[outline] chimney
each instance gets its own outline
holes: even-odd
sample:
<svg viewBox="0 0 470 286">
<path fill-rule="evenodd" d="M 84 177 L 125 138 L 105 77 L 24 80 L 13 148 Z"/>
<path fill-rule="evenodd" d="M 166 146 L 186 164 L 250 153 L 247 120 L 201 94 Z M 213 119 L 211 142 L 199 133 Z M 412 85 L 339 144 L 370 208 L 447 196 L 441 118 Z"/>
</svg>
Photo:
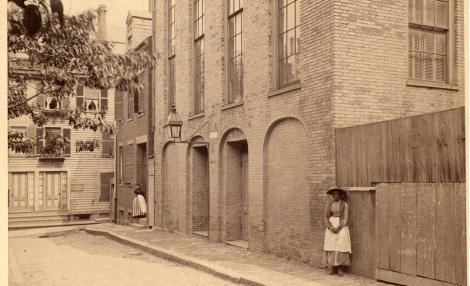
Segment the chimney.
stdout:
<svg viewBox="0 0 470 286">
<path fill-rule="evenodd" d="M 107 40 L 107 32 L 106 17 L 107 9 L 105 5 L 100 5 L 98 8 L 97 12 L 98 14 L 98 21 L 97 38 L 101 40 Z"/>
</svg>

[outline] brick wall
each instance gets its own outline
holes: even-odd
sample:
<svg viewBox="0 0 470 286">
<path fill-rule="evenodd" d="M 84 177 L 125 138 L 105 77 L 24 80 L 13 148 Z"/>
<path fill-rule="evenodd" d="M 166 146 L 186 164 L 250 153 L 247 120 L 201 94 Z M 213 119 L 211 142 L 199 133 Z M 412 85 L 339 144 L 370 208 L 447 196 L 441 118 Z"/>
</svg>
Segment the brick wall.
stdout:
<svg viewBox="0 0 470 286">
<path fill-rule="evenodd" d="M 272 1 L 244 1 L 243 18 L 244 104 L 230 107 L 222 105 L 226 92 L 226 1 L 207 1 L 205 11 L 205 112 L 197 116 L 190 114 L 193 91 L 194 43 L 192 29 L 192 1 L 176 0 L 176 108 L 184 122 L 182 140 L 190 140 L 190 136 L 202 136 L 209 143 L 210 227 L 209 239 L 225 241 L 228 230 L 227 215 L 227 189 L 224 177 L 227 173 L 224 155 L 225 137 L 234 129 L 240 129 L 248 144 L 248 163 L 249 246 L 252 251 L 265 251 L 284 256 L 293 257 L 316 264 L 321 259 L 324 228 L 322 224 L 324 208 L 327 201 L 326 189 L 335 183 L 334 127 L 370 122 L 463 105 L 463 72 L 458 74 L 459 91 L 406 87 L 407 57 L 407 1 L 377 4 L 373 1 L 339 1 L 301 0 L 301 25 L 300 88 L 282 92 L 274 92 L 273 71 L 273 42 Z M 172 192 L 178 192 L 180 202 L 175 204 L 172 212 L 187 213 L 186 203 L 191 192 L 185 171 L 191 174 L 186 161 L 189 144 L 180 144 L 168 154 L 165 124 L 167 117 L 167 87 L 168 61 L 166 28 L 167 1 L 156 0 L 156 49 L 160 57 L 156 74 L 156 123 L 155 146 L 156 158 L 165 158 L 163 163 L 157 159 L 155 173 L 156 225 L 166 215 L 162 208 L 162 198 L 166 193 L 163 174 L 178 172 L 178 176 L 170 179 L 179 182 L 170 187 Z M 457 29 L 457 50 L 458 70 L 462 69 L 462 31 Z M 286 238 L 289 245 L 269 239 L 277 234 Z M 179 232 L 188 232 L 179 218 Z M 276 154 L 280 155 L 278 161 L 268 161 Z M 461 11 L 456 22 L 461 26 Z M 300 202 L 300 207 L 294 208 L 295 202 Z M 464 5 L 459 0 L 456 7 Z M 291 178 L 297 173 L 297 181 Z M 269 222 L 274 218 L 280 218 L 275 222 Z"/>
</svg>

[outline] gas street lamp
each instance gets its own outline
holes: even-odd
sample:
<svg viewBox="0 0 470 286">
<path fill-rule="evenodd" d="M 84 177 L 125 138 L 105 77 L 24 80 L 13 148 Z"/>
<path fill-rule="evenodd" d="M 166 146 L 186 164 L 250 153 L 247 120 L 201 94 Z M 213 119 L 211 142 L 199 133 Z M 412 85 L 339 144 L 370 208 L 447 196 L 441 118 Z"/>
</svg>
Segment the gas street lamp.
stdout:
<svg viewBox="0 0 470 286">
<path fill-rule="evenodd" d="M 180 117 L 178 113 L 176 112 L 176 108 L 174 104 L 172 104 L 170 108 L 170 111 L 167 122 L 165 126 L 166 127 L 168 127 L 168 134 L 170 139 L 171 137 L 175 143 L 178 138 L 178 141 L 181 141 L 181 128 L 183 124 L 183 122 Z"/>
</svg>

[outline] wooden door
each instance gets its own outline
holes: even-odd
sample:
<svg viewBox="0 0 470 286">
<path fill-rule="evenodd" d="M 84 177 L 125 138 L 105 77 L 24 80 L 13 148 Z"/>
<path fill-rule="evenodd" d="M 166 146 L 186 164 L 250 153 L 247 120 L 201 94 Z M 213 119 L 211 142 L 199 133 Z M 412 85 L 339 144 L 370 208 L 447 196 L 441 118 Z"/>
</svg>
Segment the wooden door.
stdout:
<svg viewBox="0 0 470 286">
<path fill-rule="evenodd" d="M 441 183 L 437 184 L 425 183 L 398 183 L 394 184 L 379 184 L 377 188 L 376 211 L 377 249 L 377 260 L 376 279 L 407 285 L 466 285 L 466 254 L 465 215 L 465 183 Z"/>
<path fill-rule="evenodd" d="M 31 187 L 29 183 L 29 176 L 27 172 L 16 172 L 12 173 L 9 173 L 9 212 L 26 212 L 29 210 L 28 203 L 29 192 Z"/>
<path fill-rule="evenodd" d="M 44 197 L 44 210 L 59 210 L 67 208 L 67 179 L 66 172 L 41 172 L 42 182 L 42 186 Z"/>
<path fill-rule="evenodd" d="M 249 223 L 248 219 L 249 215 L 248 192 L 248 153 L 244 153 L 242 154 L 241 163 L 241 168 L 242 168 L 241 172 L 242 204 L 242 240 L 244 240 L 248 241 L 249 239 Z"/>
</svg>

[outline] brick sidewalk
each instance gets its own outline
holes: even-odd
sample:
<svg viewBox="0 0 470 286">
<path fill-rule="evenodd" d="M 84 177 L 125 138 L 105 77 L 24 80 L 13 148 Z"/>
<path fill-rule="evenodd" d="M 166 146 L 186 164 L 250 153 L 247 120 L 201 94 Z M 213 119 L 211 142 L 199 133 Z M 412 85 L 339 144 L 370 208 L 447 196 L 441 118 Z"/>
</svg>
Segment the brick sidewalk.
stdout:
<svg viewBox="0 0 470 286">
<path fill-rule="evenodd" d="M 94 234 L 105 235 L 122 243 L 136 247 L 154 254 L 213 274 L 220 277 L 244 284 L 255 285 L 299 285 L 331 286 L 388 285 L 376 281 L 351 275 L 341 277 L 336 275 L 329 275 L 322 269 L 311 267 L 305 264 L 269 255 L 250 252 L 239 248 L 221 243 L 208 242 L 207 239 L 195 236 L 184 236 L 161 231 L 110 224 L 102 224 L 86 227 L 85 230 Z"/>
</svg>

